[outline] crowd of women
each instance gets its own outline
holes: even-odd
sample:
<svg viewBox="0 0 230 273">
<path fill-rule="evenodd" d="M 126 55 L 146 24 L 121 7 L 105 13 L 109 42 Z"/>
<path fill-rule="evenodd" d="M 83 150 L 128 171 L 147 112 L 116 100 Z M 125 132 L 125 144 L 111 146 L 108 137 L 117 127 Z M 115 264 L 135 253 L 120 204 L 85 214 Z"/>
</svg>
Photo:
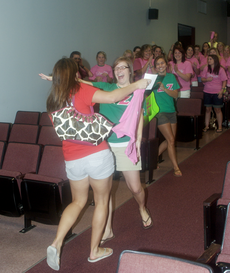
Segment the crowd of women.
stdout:
<svg viewBox="0 0 230 273">
<path fill-rule="evenodd" d="M 151 81 L 144 78 L 145 73 L 158 74 L 157 82 L 152 89 L 159 107 L 159 112 L 156 116 L 158 123 L 158 128 L 166 139 L 159 145 L 159 155 L 167 149 L 174 169 L 174 176 L 181 177 L 182 173 L 177 163 L 175 147 L 175 139 L 177 124 L 175 101 L 178 97 L 190 98 L 190 86 L 197 86 L 201 80 L 204 84 L 204 104 L 206 108 L 205 126 L 204 131 L 208 130 L 211 109 L 214 107 L 218 122 L 218 133 L 222 130 L 221 108 L 223 103 L 222 96 L 226 86 L 230 69 L 229 48 L 221 43 L 215 44 L 218 48 L 210 47 L 209 43 L 204 43 L 201 49 L 198 45 L 187 47 L 185 51 L 181 43 L 177 42 L 171 47 L 167 56 L 163 51 L 162 47 L 149 45 L 137 46 L 132 50 L 126 50 L 122 57 L 117 58 L 112 67 L 106 64 L 106 54 L 102 50 L 96 54 L 97 65 L 88 70 L 82 63 L 81 53 L 77 51 L 72 52 L 69 58 L 63 58 L 56 63 L 53 70 L 52 77 L 40 74 L 43 79 L 53 80 L 50 94 L 47 100 L 47 112 L 51 113 L 72 104 L 78 111 L 87 115 L 91 113 L 90 108 L 96 103 L 100 103 L 100 112 L 113 123 L 117 124 L 134 97 L 133 92 L 140 89 L 145 89 Z M 141 185 L 140 177 L 141 163 L 140 153 L 143 123 L 143 117 L 146 107 L 144 102 L 137 122 L 135 139 L 138 158 L 137 164 L 133 164 L 125 152 L 131 137 L 125 136 L 120 138 L 114 133 L 106 140 L 97 146 L 89 146 L 65 140 L 62 143 L 67 175 L 69 179 L 72 193 L 72 202 L 63 212 L 54 241 L 47 249 L 47 264 L 55 270 L 59 270 L 61 250 L 65 236 L 76 220 L 87 202 L 89 185 L 94 191 L 95 208 L 92 221 L 92 229 L 90 253 L 87 261 L 96 262 L 113 254 L 112 248 L 103 248 L 102 245 L 115 237 L 112 227 L 112 202 L 110 194 L 114 169 L 122 172 L 128 187 L 132 193 L 138 205 L 143 229 L 151 228 L 153 224 L 150 212 L 145 205 L 145 193 Z M 210 41 L 212 46 L 216 41 Z"/>
</svg>

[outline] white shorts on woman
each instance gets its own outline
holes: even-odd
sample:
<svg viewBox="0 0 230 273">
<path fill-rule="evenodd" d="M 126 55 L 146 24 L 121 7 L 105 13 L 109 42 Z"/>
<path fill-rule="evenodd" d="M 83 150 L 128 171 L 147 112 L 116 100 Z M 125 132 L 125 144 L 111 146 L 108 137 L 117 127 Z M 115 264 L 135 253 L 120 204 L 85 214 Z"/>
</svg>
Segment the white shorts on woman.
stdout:
<svg viewBox="0 0 230 273">
<path fill-rule="evenodd" d="M 65 161 L 67 175 L 68 179 L 75 181 L 81 180 L 89 176 L 94 179 L 98 179 L 98 180 L 107 178 L 108 177 L 113 174 L 115 169 L 114 164 L 114 160 L 112 152 L 108 149 L 101 151 L 79 159 L 70 161 Z"/>
</svg>

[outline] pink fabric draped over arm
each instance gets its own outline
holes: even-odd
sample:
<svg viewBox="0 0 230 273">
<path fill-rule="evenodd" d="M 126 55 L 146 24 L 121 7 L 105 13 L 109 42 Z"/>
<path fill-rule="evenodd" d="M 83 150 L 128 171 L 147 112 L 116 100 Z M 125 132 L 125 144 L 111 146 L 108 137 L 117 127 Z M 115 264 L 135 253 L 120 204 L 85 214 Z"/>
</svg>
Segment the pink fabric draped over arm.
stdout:
<svg viewBox="0 0 230 273">
<path fill-rule="evenodd" d="M 116 134 L 119 139 L 125 135 L 130 136 L 130 140 L 128 145 L 125 151 L 126 154 L 135 165 L 138 161 L 136 149 L 136 133 L 141 111 L 143 99 L 145 90 L 143 89 L 139 89 L 135 91 L 132 99 L 119 121 L 120 123 L 114 127 L 112 129 Z"/>
</svg>

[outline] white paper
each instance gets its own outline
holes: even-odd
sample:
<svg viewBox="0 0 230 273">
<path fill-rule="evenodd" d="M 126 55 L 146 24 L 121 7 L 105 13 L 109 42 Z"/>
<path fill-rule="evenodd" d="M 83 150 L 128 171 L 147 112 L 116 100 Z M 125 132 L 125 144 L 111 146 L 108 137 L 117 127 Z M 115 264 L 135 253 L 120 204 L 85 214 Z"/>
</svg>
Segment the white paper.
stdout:
<svg viewBox="0 0 230 273">
<path fill-rule="evenodd" d="M 146 90 L 151 90 L 155 82 L 158 75 L 157 74 L 153 74 L 145 73 L 144 78 L 145 79 L 151 79 L 151 83 L 147 86 Z"/>
</svg>

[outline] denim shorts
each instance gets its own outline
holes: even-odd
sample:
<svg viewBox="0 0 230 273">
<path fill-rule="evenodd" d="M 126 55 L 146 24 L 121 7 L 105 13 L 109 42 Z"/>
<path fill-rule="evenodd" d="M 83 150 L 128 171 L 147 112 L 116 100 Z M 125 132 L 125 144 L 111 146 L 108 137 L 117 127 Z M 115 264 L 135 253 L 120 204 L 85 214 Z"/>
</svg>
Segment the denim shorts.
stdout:
<svg viewBox="0 0 230 273">
<path fill-rule="evenodd" d="M 177 123 L 177 119 L 176 112 L 172 113 L 171 113 L 161 112 L 163 113 L 158 113 L 156 116 L 156 117 L 158 121 L 158 125 L 162 125 L 168 123 L 174 124 Z"/>
<path fill-rule="evenodd" d="M 215 108 L 219 108 L 223 107 L 223 96 L 220 100 L 218 97 L 218 94 L 212 94 L 204 92 L 204 106 L 207 107 L 211 107 L 213 106 Z"/>
<path fill-rule="evenodd" d="M 101 151 L 79 159 L 70 161 L 65 161 L 67 175 L 68 179 L 75 181 L 81 180 L 89 176 L 94 179 L 104 179 L 108 177 L 112 174 L 114 173 L 114 160 L 112 152 L 108 149 Z"/>
</svg>

